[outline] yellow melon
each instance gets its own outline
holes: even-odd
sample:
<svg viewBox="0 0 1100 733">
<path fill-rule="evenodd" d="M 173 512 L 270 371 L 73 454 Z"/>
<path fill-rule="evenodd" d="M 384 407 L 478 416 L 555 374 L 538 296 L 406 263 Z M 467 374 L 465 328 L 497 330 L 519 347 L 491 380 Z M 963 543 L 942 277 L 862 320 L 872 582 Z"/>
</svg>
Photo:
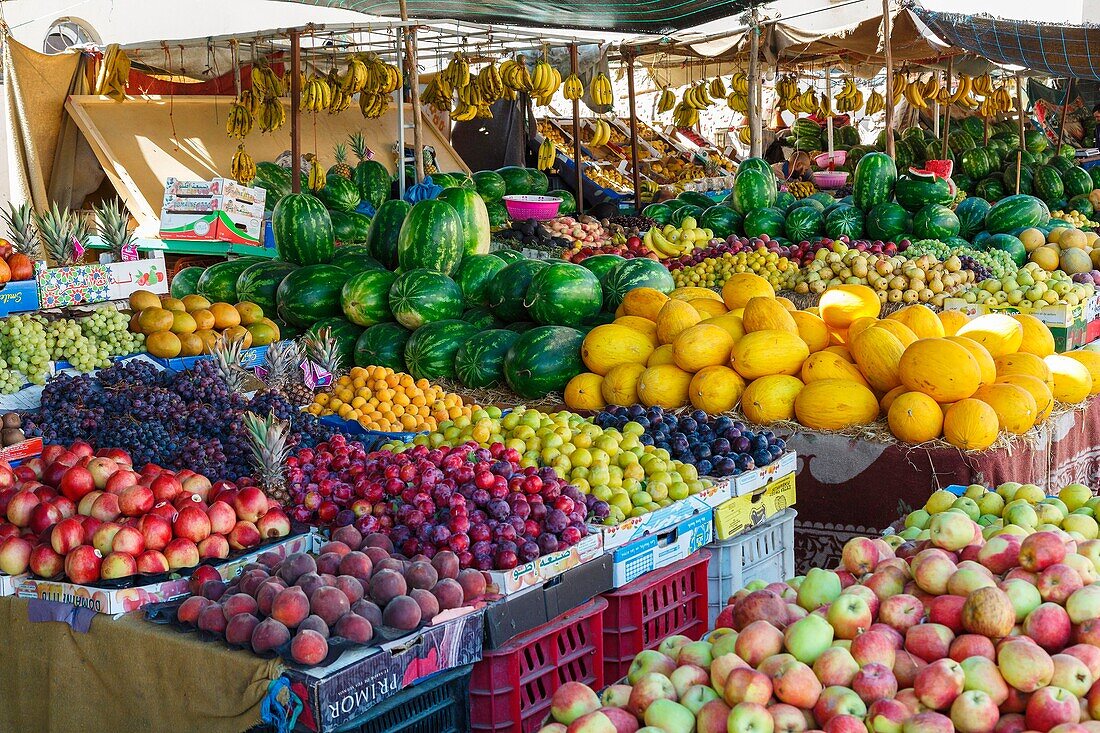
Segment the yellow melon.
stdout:
<svg viewBox="0 0 1100 733">
<path fill-rule="evenodd" d="M 741 316 L 729 313 L 718 315 L 706 320 L 709 324 L 718 326 L 726 330 L 735 341 L 745 334 Z"/>
<path fill-rule="evenodd" d="M 886 329 L 874 327 L 865 330 L 855 338 L 849 348 L 855 362 L 871 387 L 880 392 L 886 392 L 900 385 L 900 361 L 906 349 L 895 335 Z"/>
<path fill-rule="evenodd" d="M 967 349 L 974 358 L 978 364 L 981 376 L 980 381 L 981 385 L 991 384 L 996 380 L 997 374 L 995 361 L 984 346 L 974 340 L 963 337 L 953 336 L 946 339 L 960 345 Z"/>
<path fill-rule="evenodd" d="M 672 344 L 675 364 L 685 371 L 695 372 L 705 367 L 728 364 L 734 340 L 723 328 L 704 322 L 683 330 Z"/>
<path fill-rule="evenodd" d="M 686 286 L 677 288 L 670 292 L 668 297 L 689 302 L 699 299 L 708 299 L 722 302 L 722 298 L 720 294 L 713 290 L 701 287 Z"/>
<path fill-rule="evenodd" d="M 822 295 L 819 302 L 820 316 L 831 328 L 845 329 L 858 318 L 866 316 L 878 318 L 881 308 L 881 303 L 875 290 L 865 285 L 839 285 L 828 288 Z"/>
<path fill-rule="evenodd" d="M 892 399 L 888 410 L 887 419 L 892 434 L 901 441 L 909 443 L 921 443 L 939 438 L 943 430 L 944 415 L 938 403 L 930 397 L 920 392 L 909 391 L 897 395 Z"/>
<path fill-rule="evenodd" d="M 193 316 L 182 310 L 172 311 L 174 317 L 172 326 L 170 330 L 178 335 L 183 334 L 193 334 L 197 329 L 197 324 Z"/>
<path fill-rule="evenodd" d="M 146 350 L 153 356 L 163 358 L 173 358 L 179 355 L 182 349 L 182 345 L 178 336 L 170 331 L 166 330 L 161 330 L 148 335 L 145 341 Z"/>
<path fill-rule="evenodd" d="M 1054 400 L 1052 392 L 1043 381 L 1032 376 L 1024 374 L 1010 374 L 999 376 L 995 383 L 1002 384 L 1010 384 L 1018 386 L 1029 392 L 1036 403 L 1036 424 L 1044 421 L 1050 414 L 1054 406 Z"/>
<path fill-rule="evenodd" d="M 921 391 L 939 402 L 952 402 L 970 397 L 979 387 L 981 380 L 981 370 L 976 360 L 965 347 L 943 338 L 920 339 L 905 349 L 899 363 L 899 374 L 901 381 L 912 391 Z"/>
<path fill-rule="evenodd" d="M 884 414 L 888 413 L 894 400 L 900 395 L 908 393 L 907 389 L 904 385 L 900 385 L 885 393 L 880 400 L 880 414 Z"/>
<path fill-rule="evenodd" d="M 795 399 L 795 413 L 799 423 L 807 427 L 820 430 L 838 430 L 853 426 L 866 424 L 874 421 L 878 417 L 879 409 L 878 400 L 869 388 L 846 379 L 826 379 L 806 384 Z"/>
<path fill-rule="evenodd" d="M 240 315 L 236 309 L 230 304 L 222 302 L 216 302 L 211 305 L 209 310 L 213 314 L 215 321 L 214 329 L 218 330 L 222 330 L 234 327 L 240 325 Z"/>
<path fill-rule="evenodd" d="M 688 302 L 700 313 L 704 319 L 710 318 L 724 314 L 728 312 L 723 302 L 719 300 L 715 300 L 707 298 L 700 298 Z"/>
<path fill-rule="evenodd" d="M 996 441 L 999 425 L 997 414 L 991 406 L 981 400 L 969 398 L 957 401 L 946 410 L 944 417 L 943 431 L 944 437 L 950 444 L 962 450 L 983 450 L 989 447 Z"/>
<path fill-rule="evenodd" d="M 1024 245 L 1025 249 L 1029 253 L 1046 244 L 1046 237 L 1042 231 L 1036 228 L 1029 228 L 1020 232 L 1017 236 Z"/>
<path fill-rule="evenodd" d="M 845 379 L 867 387 L 868 383 L 857 366 L 828 351 L 823 351 L 809 356 L 803 364 L 800 374 L 801 380 L 806 384 L 827 379 Z"/>
<path fill-rule="evenodd" d="M 198 309 L 190 312 L 190 313 L 196 324 L 196 330 L 212 330 L 215 325 L 215 320 L 214 316 L 209 309 Z"/>
<path fill-rule="evenodd" d="M 639 377 L 637 390 L 639 401 L 646 406 L 659 406 L 666 409 L 675 409 L 689 405 L 689 387 L 693 375 L 673 365 L 667 364 L 648 368 Z"/>
<path fill-rule="evenodd" d="M 160 331 L 169 331 L 173 326 L 175 321 L 174 312 L 157 306 L 143 309 L 138 316 L 138 323 L 142 333 L 150 335 Z"/>
<path fill-rule="evenodd" d="M 161 301 L 159 297 L 150 291 L 144 290 L 136 290 L 129 296 L 128 303 L 131 310 L 136 311 L 142 311 L 156 307 L 161 307 Z"/>
<path fill-rule="evenodd" d="M 848 341 L 848 336 L 847 329 L 838 329 L 830 327 L 829 336 L 830 334 L 830 345 L 845 345 Z"/>
<path fill-rule="evenodd" d="M 161 296 L 161 308 L 175 312 L 186 311 L 186 307 L 182 300 L 168 296 Z"/>
<path fill-rule="evenodd" d="M 1088 350 L 1074 350 L 1064 354 L 1065 357 L 1073 359 L 1084 365 L 1089 372 L 1092 379 L 1092 387 L 1090 391 L 1090 396 L 1100 393 L 1100 353 Z"/>
<path fill-rule="evenodd" d="M 1081 362 L 1062 355 L 1052 355 L 1044 358 L 1044 362 L 1049 366 L 1054 378 L 1053 396 L 1057 401 L 1065 403 L 1076 403 L 1084 401 L 1091 394 L 1093 386 L 1091 374 L 1086 366 Z"/>
<path fill-rule="evenodd" d="M 188 313 L 192 313 L 197 310 L 205 309 L 209 309 L 211 302 L 203 296 L 195 294 L 191 294 L 184 297 L 182 301 Z"/>
<path fill-rule="evenodd" d="M 735 343 L 731 351 L 731 365 L 744 379 L 753 380 L 764 376 L 780 374 L 794 375 L 799 373 L 803 363 L 809 355 L 808 347 L 797 335 L 784 331 L 758 331 L 745 335 Z"/>
<path fill-rule="evenodd" d="M 645 365 L 650 367 L 665 364 L 675 364 L 674 348 L 672 344 L 665 344 L 656 348 L 650 356 Z"/>
<path fill-rule="evenodd" d="M 241 347 L 246 349 L 251 347 L 252 343 L 252 333 L 243 326 L 237 325 L 225 329 L 221 334 L 227 342 L 233 342 L 240 341 Z"/>
<path fill-rule="evenodd" d="M 820 309 L 816 306 L 811 306 L 804 309 L 804 312 L 820 317 Z"/>
<path fill-rule="evenodd" d="M 791 315 L 797 327 L 799 336 L 806 344 L 811 354 L 828 348 L 830 339 L 828 326 L 817 316 L 804 311 L 792 311 Z"/>
<path fill-rule="evenodd" d="M 618 318 L 627 315 L 625 308 L 621 302 L 617 307 L 613 314 L 615 318 Z"/>
<path fill-rule="evenodd" d="M 972 397 L 984 402 L 992 407 L 997 415 L 1000 429 L 1015 434 L 1025 433 L 1035 424 L 1037 413 L 1037 406 L 1034 398 L 1025 388 L 1016 385 L 1004 383 L 983 385 Z"/>
<path fill-rule="evenodd" d="M 878 323 L 878 319 L 870 316 L 865 316 L 857 319 L 848 327 L 848 340 L 853 341 L 865 330 Z"/>
<path fill-rule="evenodd" d="M 994 360 L 998 377 L 1016 374 L 1022 374 L 1034 377 L 1042 382 L 1052 391 L 1054 387 L 1054 378 L 1051 369 L 1041 357 L 1031 353 L 1023 352 L 1019 352 L 998 357 Z"/>
<path fill-rule="evenodd" d="M 1043 271 L 1052 272 L 1058 269 L 1060 258 L 1060 249 L 1056 246 L 1046 245 L 1037 248 L 1030 253 L 1029 260 L 1037 264 Z M 1052 230 L 1052 232 L 1059 230 Z"/>
<path fill-rule="evenodd" d="M 648 335 L 629 327 L 613 323 L 598 326 L 590 331 L 584 338 L 581 348 L 581 357 L 588 369 L 596 374 L 605 375 L 610 368 L 623 363 L 646 363 L 654 349 L 654 345 Z"/>
<path fill-rule="evenodd" d="M 572 410 L 599 410 L 607 405 L 602 395 L 603 376 L 588 372 L 577 375 L 570 379 L 564 390 L 564 399 L 566 406 Z"/>
<path fill-rule="evenodd" d="M 943 310 L 938 313 L 937 316 L 941 322 L 944 331 L 944 335 L 949 336 L 956 335 L 959 328 L 960 328 L 970 319 L 962 310 Z"/>
<path fill-rule="evenodd" d="M 905 348 L 918 340 L 916 334 L 907 326 L 899 321 L 887 319 L 882 319 L 872 326 L 876 328 L 884 329 L 893 334 L 901 343 Z"/>
<path fill-rule="evenodd" d="M 798 309 L 796 305 L 790 299 L 786 297 L 778 296 L 776 300 L 783 308 L 791 312 L 797 311 Z"/>
<path fill-rule="evenodd" d="M 688 303 L 682 301 L 669 299 L 661 308 L 656 318 L 658 342 L 662 344 L 671 344 L 681 332 L 701 321 L 700 314 Z"/>
<path fill-rule="evenodd" d="M 780 421 L 793 419 L 795 399 L 805 385 L 796 377 L 785 375 L 773 375 L 763 377 L 750 382 L 741 396 L 741 411 L 749 421 L 755 424 L 768 424 Z"/>
<path fill-rule="evenodd" d="M 639 287 L 628 291 L 624 297 L 622 303 L 623 314 L 642 317 L 655 321 L 660 310 L 670 298 L 660 291 L 649 287 Z"/>
<path fill-rule="evenodd" d="M 622 316 L 617 318 L 612 323 L 630 328 L 646 335 L 655 347 L 657 346 L 657 338 L 656 323 L 648 319 L 638 316 Z"/>
<path fill-rule="evenodd" d="M 1062 232 L 1057 242 L 1059 246 L 1062 250 L 1071 249 L 1084 249 L 1087 243 L 1087 240 L 1084 232 L 1076 228 L 1066 228 L 1066 231 Z"/>
<path fill-rule="evenodd" d="M 855 364 L 855 360 L 851 353 L 849 346 L 837 345 L 827 346 L 823 351 L 825 351 L 836 354 L 846 361 Z"/>
<path fill-rule="evenodd" d="M 957 331 L 956 335 L 970 338 L 982 344 L 994 358 L 1007 354 L 1014 353 L 1018 351 L 1023 340 L 1023 327 L 1021 323 L 1009 315 L 997 313 L 991 313 L 978 316 L 969 321 Z"/>
<path fill-rule="evenodd" d="M 1016 314 L 1011 316 L 1020 323 L 1023 328 L 1023 338 L 1018 349 L 1019 352 L 1034 354 L 1040 357 L 1045 357 L 1055 353 L 1055 342 L 1049 327 L 1033 315 L 1027 314 Z"/>
<path fill-rule="evenodd" d="M 700 370 L 693 376 L 689 385 L 689 398 L 693 406 L 710 414 L 728 412 L 736 406 L 746 387 L 745 381 L 733 370 L 725 366 L 709 366 Z"/>
<path fill-rule="evenodd" d="M 945 333 L 942 323 L 934 311 L 922 304 L 913 304 L 900 309 L 888 315 L 886 319 L 895 320 L 905 325 L 919 338 L 932 338 L 943 337 Z"/>
<path fill-rule="evenodd" d="M 605 403 L 628 406 L 638 403 L 638 382 L 641 375 L 646 369 L 645 365 L 629 363 L 611 368 L 604 377 L 601 386 L 601 395 Z"/>
<path fill-rule="evenodd" d="M 180 356 L 187 357 L 200 355 L 203 350 L 203 341 L 201 337 L 194 333 L 183 333 L 178 335 L 181 345 Z"/>
<path fill-rule="evenodd" d="M 798 328 L 790 312 L 785 309 L 773 298 L 755 297 L 746 304 L 742 318 L 744 328 L 747 333 L 766 330 L 773 330 L 786 331 L 797 334 Z"/>
<path fill-rule="evenodd" d="M 753 273 L 736 273 L 729 278 L 722 287 L 722 297 L 727 307 L 731 310 L 745 307 L 746 303 L 753 297 L 765 297 L 774 298 L 775 294 L 774 289 L 766 279 Z"/>
</svg>

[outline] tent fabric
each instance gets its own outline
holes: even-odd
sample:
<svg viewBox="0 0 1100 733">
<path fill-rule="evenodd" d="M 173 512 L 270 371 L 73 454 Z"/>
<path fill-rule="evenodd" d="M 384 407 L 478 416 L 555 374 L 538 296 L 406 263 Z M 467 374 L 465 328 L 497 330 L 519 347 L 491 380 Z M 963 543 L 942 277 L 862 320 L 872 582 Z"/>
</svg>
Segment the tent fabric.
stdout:
<svg viewBox="0 0 1100 733">
<path fill-rule="evenodd" d="M 628 33 L 650 33 L 661 34 L 689 28 L 743 12 L 754 4 L 749 0 L 607 0 L 597 3 L 586 0 L 553 0 L 534 5 L 520 0 L 407 0 L 407 11 L 410 18 L 500 24 L 501 19 L 515 19 L 527 27 L 592 29 Z M 346 9 L 379 16 L 400 17 L 400 5 L 394 0 L 285 0 L 291 2 Z"/>
<path fill-rule="evenodd" d="M 954 46 L 985 57 L 999 64 L 1014 65 L 1037 71 L 1043 71 L 1057 77 L 1100 80 L 1100 27 L 1050 24 L 1043 24 L 1027 21 L 996 18 L 986 15 L 961 15 L 941 13 L 915 7 L 911 11 L 919 18 L 938 36 Z"/>
</svg>

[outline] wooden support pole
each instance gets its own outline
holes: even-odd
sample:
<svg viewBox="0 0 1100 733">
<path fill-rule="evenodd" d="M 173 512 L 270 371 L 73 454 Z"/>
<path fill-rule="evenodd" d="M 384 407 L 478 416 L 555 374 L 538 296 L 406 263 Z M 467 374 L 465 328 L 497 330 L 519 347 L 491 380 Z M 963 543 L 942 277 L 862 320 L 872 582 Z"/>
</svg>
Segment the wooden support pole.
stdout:
<svg viewBox="0 0 1100 733">
<path fill-rule="evenodd" d="M 300 118 L 301 88 L 301 47 L 300 30 L 290 30 L 291 56 L 290 84 L 291 96 L 291 160 L 292 164 L 291 177 L 292 193 L 301 193 L 300 173 L 301 169 Z"/>
<path fill-rule="evenodd" d="M 584 209 L 583 163 L 580 133 L 580 100 L 572 100 L 572 109 L 575 176 L 575 190 L 578 214 L 583 213 Z M 575 42 L 570 47 L 570 62 L 572 74 L 579 74 L 578 48 Z"/>
<path fill-rule="evenodd" d="M 1020 194 L 1022 161 L 1022 154 L 1024 147 L 1025 128 L 1023 94 L 1023 80 L 1018 72 L 1016 75 L 1016 100 L 1018 112 L 1018 125 L 1019 143 L 1017 151 L 1015 190 L 1016 194 Z"/>
<path fill-rule="evenodd" d="M 750 132 L 750 157 L 762 157 L 762 126 L 760 102 L 761 97 L 759 92 L 760 82 L 759 51 L 761 30 L 754 7 L 752 14 L 751 25 L 749 29 L 750 37 L 750 52 L 748 66 L 748 82 L 749 86 L 748 103 L 748 113 Z"/>
<path fill-rule="evenodd" d="M 892 159 L 895 155 L 893 123 L 894 119 L 894 107 L 892 94 L 893 78 L 893 62 L 891 32 L 892 20 L 890 14 L 890 0 L 883 0 L 882 30 L 885 58 L 886 86 L 885 124 L 886 128 L 886 152 Z"/>
<path fill-rule="evenodd" d="M 641 176 L 639 164 L 638 125 L 637 121 L 634 67 L 634 56 L 627 56 L 627 73 L 630 125 L 630 146 L 634 195 L 635 212 L 640 215 L 642 208 L 642 199 Z"/>
<path fill-rule="evenodd" d="M 417 51 L 417 32 L 415 26 L 408 26 L 405 32 L 406 57 L 409 69 L 407 77 L 410 88 L 410 103 L 412 108 L 415 172 L 417 184 L 425 178 L 423 154 L 423 136 L 422 129 L 423 119 L 420 99 L 418 58 Z M 408 23 L 407 0 L 399 0 L 399 7 L 402 23 Z M 404 166 L 404 150 L 399 151 L 398 165 Z"/>
<path fill-rule="evenodd" d="M 1066 117 L 1068 112 L 1068 108 L 1073 89 L 1074 78 L 1070 78 L 1067 84 L 1064 101 L 1062 106 L 1062 110 L 1060 118 L 1059 133 L 1055 154 L 1060 150 L 1063 143 L 1066 124 Z"/>
<path fill-rule="evenodd" d="M 949 136 L 951 121 L 951 109 L 952 105 L 949 103 L 945 106 L 944 113 L 944 123 L 942 129 L 942 133 L 943 137 L 941 151 L 941 159 L 947 159 L 949 144 Z M 953 57 L 948 59 L 946 75 L 946 88 L 950 93 L 953 79 Z"/>
</svg>

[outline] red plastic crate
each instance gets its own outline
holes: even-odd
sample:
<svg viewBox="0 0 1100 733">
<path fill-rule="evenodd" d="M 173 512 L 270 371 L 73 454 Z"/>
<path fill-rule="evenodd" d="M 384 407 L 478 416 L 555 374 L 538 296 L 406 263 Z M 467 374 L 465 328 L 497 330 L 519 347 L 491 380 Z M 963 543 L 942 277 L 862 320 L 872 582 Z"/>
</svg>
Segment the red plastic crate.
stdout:
<svg viewBox="0 0 1100 733">
<path fill-rule="evenodd" d="M 609 604 L 603 620 L 604 678 L 609 685 L 624 677 L 634 657 L 643 650 L 656 648 L 663 639 L 671 635 L 685 635 L 697 641 L 708 629 L 708 578 L 707 571 L 710 553 L 699 551 L 687 558 L 665 568 L 648 574 L 615 591 L 602 596 Z"/>
<path fill-rule="evenodd" d="M 604 686 L 603 619 L 609 602 L 597 596 L 587 603 L 545 624 L 515 638 L 495 650 L 483 652 L 482 660 L 474 665 L 470 682 L 471 730 L 519 733 L 532 733 L 541 727 L 548 714 L 553 693 L 564 683 L 570 681 L 582 682 L 597 690 Z"/>
</svg>

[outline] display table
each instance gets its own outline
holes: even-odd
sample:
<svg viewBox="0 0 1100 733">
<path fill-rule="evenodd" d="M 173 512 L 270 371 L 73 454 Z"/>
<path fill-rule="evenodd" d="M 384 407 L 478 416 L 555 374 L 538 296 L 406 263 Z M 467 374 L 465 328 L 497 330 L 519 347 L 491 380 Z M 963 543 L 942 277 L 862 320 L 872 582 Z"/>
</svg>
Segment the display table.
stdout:
<svg viewBox="0 0 1100 733">
<path fill-rule="evenodd" d="M 45 733 L 73 733 L 77 731 L 111 731 L 241 733 L 260 723 L 260 705 L 271 681 L 281 676 L 280 661 L 262 658 L 215 643 L 200 641 L 197 634 L 184 634 L 172 628 L 145 622 L 138 613 L 117 618 L 96 614 L 87 633 L 78 632 L 62 621 L 31 622 L 28 617 L 29 601 L 8 596 L 0 599 L 0 644 L 6 651 L 0 669 L 0 730 Z"/>
<path fill-rule="evenodd" d="M 994 485 L 1008 481 L 1032 483 L 1053 491 L 1075 481 L 1096 487 L 1100 474 L 1100 401 L 1093 399 L 1083 409 L 1067 411 L 1050 419 L 1045 426 L 1014 442 L 1011 447 L 967 454 L 951 447 L 919 447 L 903 444 L 869 441 L 805 430 L 790 435 L 786 444 L 798 454 L 797 494 L 796 559 L 798 571 L 835 564 L 844 543 L 852 537 L 879 533 L 906 512 L 922 506 L 932 491 L 954 484 L 967 485 L 974 483 Z"/>
</svg>

